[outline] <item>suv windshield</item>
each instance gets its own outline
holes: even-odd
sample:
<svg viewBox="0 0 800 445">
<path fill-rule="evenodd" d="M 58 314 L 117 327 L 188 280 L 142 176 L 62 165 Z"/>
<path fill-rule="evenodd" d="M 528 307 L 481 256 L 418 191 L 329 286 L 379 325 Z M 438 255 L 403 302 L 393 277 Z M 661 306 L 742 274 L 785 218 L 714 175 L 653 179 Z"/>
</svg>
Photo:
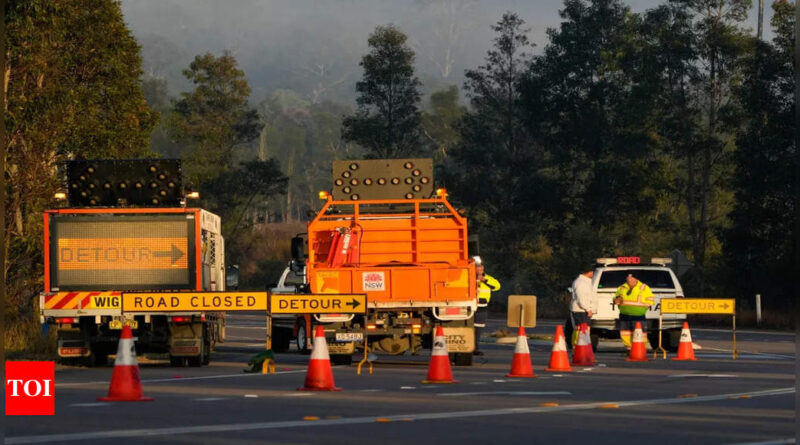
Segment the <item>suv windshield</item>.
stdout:
<svg viewBox="0 0 800 445">
<path fill-rule="evenodd" d="M 629 269 L 622 269 L 618 270 L 605 270 L 600 274 L 598 289 L 615 289 L 624 283 L 628 273 L 632 275 L 654 289 L 659 288 L 674 289 L 675 286 L 669 271 L 665 270 Z"/>
</svg>

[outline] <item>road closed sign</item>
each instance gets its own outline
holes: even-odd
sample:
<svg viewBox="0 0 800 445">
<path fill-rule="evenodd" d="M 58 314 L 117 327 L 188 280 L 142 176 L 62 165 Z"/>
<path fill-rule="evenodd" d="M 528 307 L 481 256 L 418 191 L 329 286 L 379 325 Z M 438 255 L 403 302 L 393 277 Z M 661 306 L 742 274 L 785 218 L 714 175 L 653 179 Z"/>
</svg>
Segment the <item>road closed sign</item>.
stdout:
<svg viewBox="0 0 800 445">
<path fill-rule="evenodd" d="M 699 299 L 675 298 L 673 299 L 661 299 L 660 304 L 661 314 L 726 314 L 733 315 L 735 311 L 735 299 Z"/>
<path fill-rule="evenodd" d="M 362 294 L 270 294 L 270 312 L 274 314 L 321 314 L 366 313 L 366 295 Z"/>
<path fill-rule="evenodd" d="M 156 293 L 122 293 L 122 306 L 123 312 L 145 312 L 222 311 L 265 311 L 267 307 L 267 292 L 178 292 L 174 293 L 164 292 Z"/>
</svg>

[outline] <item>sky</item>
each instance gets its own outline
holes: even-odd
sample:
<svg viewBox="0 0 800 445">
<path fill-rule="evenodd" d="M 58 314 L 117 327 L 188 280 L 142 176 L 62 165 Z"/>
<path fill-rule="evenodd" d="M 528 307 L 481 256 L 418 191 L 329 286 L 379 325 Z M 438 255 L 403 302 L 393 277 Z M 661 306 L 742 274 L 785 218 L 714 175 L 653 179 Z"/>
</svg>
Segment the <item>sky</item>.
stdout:
<svg viewBox="0 0 800 445">
<path fill-rule="evenodd" d="M 359 58 L 367 51 L 367 38 L 377 25 L 394 24 L 406 33 L 417 55 L 417 73 L 424 85 L 424 93 L 463 83 L 465 70 L 475 68 L 482 63 L 494 35 L 490 26 L 498 21 L 506 10 L 514 12 L 527 22 L 530 40 L 536 45 L 531 52 L 538 53 L 547 44 L 546 29 L 560 25 L 561 0 L 344 0 L 121 0 L 124 17 L 141 46 L 146 74 L 165 78 L 172 95 L 190 88 L 181 73 L 196 55 L 208 51 L 219 54 L 227 50 L 235 56 L 252 87 L 251 101 L 258 102 L 280 89 L 296 90 L 302 97 L 352 102 L 355 82 L 360 78 Z M 656 0 L 628 0 L 628 4 L 634 12 L 642 12 L 662 3 Z M 771 9 L 768 3 L 765 7 L 765 38 L 772 38 L 769 28 Z M 755 2 L 745 25 L 755 30 L 757 11 Z"/>
</svg>

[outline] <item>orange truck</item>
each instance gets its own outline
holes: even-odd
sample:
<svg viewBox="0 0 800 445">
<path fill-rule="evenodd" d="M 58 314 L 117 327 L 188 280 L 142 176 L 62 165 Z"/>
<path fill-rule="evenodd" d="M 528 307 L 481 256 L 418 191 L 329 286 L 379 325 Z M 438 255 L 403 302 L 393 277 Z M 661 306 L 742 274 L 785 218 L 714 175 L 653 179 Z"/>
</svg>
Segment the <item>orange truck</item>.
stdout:
<svg viewBox="0 0 800 445">
<path fill-rule="evenodd" d="M 185 200 L 179 186 L 179 164 L 171 160 L 149 160 L 119 161 L 94 160 L 73 162 L 68 165 L 69 206 L 44 212 L 44 290 L 39 296 L 40 321 L 57 332 L 59 362 L 73 364 L 100 365 L 106 362 L 109 354 L 115 354 L 121 329 L 125 324 L 133 328 L 138 353 L 167 354 L 173 366 L 200 366 L 208 363 L 215 343 L 224 340 L 224 314 L 200 312 L 162 312 L 122 313 L 121 294 L 128 291 L 225 291 L 224 241 L 221 235 L 221 222 L 218 216 L 201 209 L 183 207 Z"/>
<path fill-rule="evenodd" d="M 308 291 L 313 294 L 367 294 L 367 315 L 341 314 L 317 314 L 298 318 L 294 331 L 313 332 L 310 328 L 319 322 L 324 325 L 332 360 L 336 363 L 349 363 L 357 348 L 364 343 L 365 332 L 370 351 L 396 355 L 407 353 L 415 354 L 431 346 L 434 326 L 442 324 L 456 365 L 471 366 L 474 347 L 473 316 L 477 307 L 477 287 L 474 261 L 468 254 L 467 220 L 449 203 L 445 189 L 433 190 L 432 159 L 400 159 L 396 160 L 362 160 L 333 162 L 333 191 L 319 193 L 325 201 L 322 208 L 307 226 L 307 259 L 293 252 L 295 264 L 304 261 Z"/>
</svg>

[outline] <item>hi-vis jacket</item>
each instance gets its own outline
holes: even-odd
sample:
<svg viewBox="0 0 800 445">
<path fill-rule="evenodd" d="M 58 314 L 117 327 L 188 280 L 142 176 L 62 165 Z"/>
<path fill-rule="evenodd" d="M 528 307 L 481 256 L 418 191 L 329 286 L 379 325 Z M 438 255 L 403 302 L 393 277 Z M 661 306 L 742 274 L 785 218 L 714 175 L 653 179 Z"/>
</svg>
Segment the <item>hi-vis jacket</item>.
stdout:
<svg viewBox="0 0 800 445">
<path fill-rule="evenodd" d="M 493 277 L 489 275 L 484 273 L 484 280 L 478 283 L 478 294 L 479 306 L 487 306 L 491 298 L 491 292 L 499 290 L 501 286 L 498 280 Z"/>
<path fill-rule="evenodd" d="M 639 281 L 632 289 L 628 286 L 627 282 L 618 287 L 615 297 L 622 297 L 623 301 L 619 308 L 621 314 L 636 316 L 642 316 L 646 314 L 648 307 L 654 305 L 654 297 L 650 287 L 643 282 Z"/>
</svg>

